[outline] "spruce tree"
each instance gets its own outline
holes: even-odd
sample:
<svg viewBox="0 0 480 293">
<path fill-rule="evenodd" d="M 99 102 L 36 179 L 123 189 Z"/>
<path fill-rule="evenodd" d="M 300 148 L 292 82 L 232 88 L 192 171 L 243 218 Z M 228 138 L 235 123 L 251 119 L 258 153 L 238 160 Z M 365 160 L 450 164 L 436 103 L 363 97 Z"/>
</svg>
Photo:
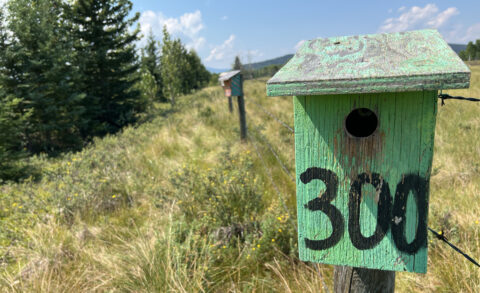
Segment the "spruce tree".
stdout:
<svg viewBox="0 0 480 293">
<path fill-rule="evenodd" d="M 185 88 L 187 93 L 191 91 L 192 89 L 195 90 L 199 89 L 207 85 L 210 80 L 210 74 L 202 63 L 200 58 L 193 49 L 188 52 L 186 56 L 187 61 L 189 65 L 190 70 L 187 74 L 187 77 L 185 83 Z"/>
<path fill-rule="evenodd" d="M 4 83 L 8 78 L 6 68 L 7 54 L 9 54 L 10 39 L 4 24 L 4 9 L 0 9 L 0 181 L 11 179 L 18 179 L 20 170 L 20 161 L 26 154 L 23 150 L 25 129 L 27 124 L 28 114 L 22 111 L 23 100 L 7 93 Z"/>
<path fill-rule="evenodd" d="M 82 143 L 79 137 L 78 125 L 83 112 L 82 101 L 83 95 L 75 90 L 75 80 L 77 76 L 77 70 L 71 66 L 74 52 L 70 49 L 72 40 L 63 19 L 59 17 L 63 12 L 63 2 L 59 0 L 10 0 L 8 4 L 8 29 L 11 35 L 6 43 L 9 45 L 3 48 L 3 62 L 2 66 L 3 74 L 2 87 L 7 96 L 21 98 L 21 102 L 15 103 L 22 111 L 31 113 L 28 120 L 29 127 L 25 132 L 26 145 L 31 152 L 54 152 L 59 150 L 82 147 Z"/>
<path fill-rule="evenodd" d="M 236 55 L 233 66 L 232 67 L 233 70 L 242 70 L 243 68 L 243 66 L 238 55 L 237 57 Z"/>
<path fill-rule="evenodd" d="M 82 92 L 87 93 L 84 102 L 89 123 L 82 130 L 83 136 L 102 135 L 115 132 L 128 124 L 135 122 L 138 112 L 144 111 L 145 106 L 140 98 L 140 93 L 133 86 L 138 80 L 138 75 L 133 74 L 139 69 L 135 46 L 139 31 L 138 27 L 132 32 L 128 31 L 140 17 L 138 12 L 132 18 L 128 18 L 132 5 L 131 1 L 125 0 L 77 0 L 73 4 L 69 14 L 72 24 L 72 30 L 76 40 L 75 49 L 78 53 L 78 57 L 75 63 L 80 69 L 82 76 L 78 83 Z"/>
</svg>

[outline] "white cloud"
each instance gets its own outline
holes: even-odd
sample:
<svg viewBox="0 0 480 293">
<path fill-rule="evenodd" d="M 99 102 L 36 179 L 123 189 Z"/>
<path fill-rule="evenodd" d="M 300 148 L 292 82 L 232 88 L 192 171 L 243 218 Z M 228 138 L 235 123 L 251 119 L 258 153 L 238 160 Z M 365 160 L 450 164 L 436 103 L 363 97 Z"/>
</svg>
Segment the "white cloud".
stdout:
<svg viewBox="0 0 480 293">
<path fill-rule="evenodd" d="M 234 34 L 232 34 L 232 35 L 220 45 L 215 47 L 210 51 L 210 55 L 205 59 L 207 62 L 214 61 L 219 61 L 223 60 L 227 57 L 231 57 L 234 53 L 233 48 L 235 38 L 236 38 Z"/>
<path fill-rule="evenodd" d="M 228 16 L 225 16 L 221 17 L 221 20 L 225 21 L 228 20 Z"/>
<path fill-rule="evenodd" d="M 475 24 L 467 28 L 465 36 L 462 39 L 462 41 L 467 42 L 471 41 L 475 42 L 475 40 L 480 39 L 480 22 Z"/>
<path fill-rule="evenodd" d="M 460 13 L 456 7 L 450 7 L 443 11 L 439 12 L 439 8 L 434 4 L 428 4 L 424 7 L 413 6 L 409 10 L 405 7 L 400 7 L 397 12 L 404 12 L 396 18 L 387 18 L 379 30 L 381 32 L 395 32 L 426 28 L 439 28 L 445 25 L 449 19 Z"/>
<path fill-rule="evenodd" d="M 438 28 L 442 26 L 453 16 L 458 15 L 459 13 L 458 9 L 454 7 L 450 7 L 436 16 L 436 17 L 430 20 L 427 24 L 432 27 L 434 28 Z"/>
<path fill-rule="evenodd" d="M 197 50 L 204 46 L 206 42 L 205 38 L 199 36 L 199 32 L 205 28 L 202 19 L 202 13 L 198 10 L 191 13 L 186 13 L 177 18 L 168 18 L 161 12 L 156 12 L 149 10 L 142 12 L 139 21 L 141 31 L 144 36 L 148 35 L 150 29 L 157 38 L 162 38 L 162 34 L 163 26 L 166 26 L 169 33 L 176 37 L 180 37 L 185 42 L 188 48 L 193 48 Z"/>
<path fill-rule="evenodd" d="M 294 46 L 294 50 L 297 51 L 299 50 L 302 45 L 307 41 L 305 40 L 301 40 Z"/>
</svg>

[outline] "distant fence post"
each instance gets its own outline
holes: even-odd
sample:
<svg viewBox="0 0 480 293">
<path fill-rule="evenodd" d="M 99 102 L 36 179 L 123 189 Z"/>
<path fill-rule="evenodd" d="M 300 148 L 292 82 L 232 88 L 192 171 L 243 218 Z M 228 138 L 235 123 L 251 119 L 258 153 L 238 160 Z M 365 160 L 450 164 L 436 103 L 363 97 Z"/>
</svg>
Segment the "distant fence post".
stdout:
<svg viewBox="0 0 480 293">
<path fill-rule="evenodd" d="M 239 114 L 240 124 L 241 140 L 244 141 L 246 140 L 247 136 L 246 116 L 245 108 L 244 97 L 245 96 L 241 95 L 239 96 L 238 97 L 238 104 Z"/>
<path fill-rule="evenodd" d="M 230 95 L 228 98 L 229 112 L 232 113 L 233 111 L 233 103 L 232 98 Z"/>
<path fill-rule="evenodd" d="M 247 137 L 247 133 L 246 118 L 244 97 L 243 88 L 243 81 L 242 76 L 239 70 L 221 73 L 219 77 L 219 81 L 224 90 L 225 95 L 229 100 L 229 108 L 230 112 L 233 112 L 232 96 L 237 96 L 239 112 L 240 128 L 240 132 L 241 140 L 245 141 Z"/>
</svg>

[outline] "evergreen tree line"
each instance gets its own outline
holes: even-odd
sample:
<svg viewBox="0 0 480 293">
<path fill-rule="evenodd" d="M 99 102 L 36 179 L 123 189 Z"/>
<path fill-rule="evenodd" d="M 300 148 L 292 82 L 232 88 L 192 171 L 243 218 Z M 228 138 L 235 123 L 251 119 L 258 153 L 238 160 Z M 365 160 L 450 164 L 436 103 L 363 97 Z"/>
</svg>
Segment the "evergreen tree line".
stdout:
<svg viewBox="0 0 480 293">
<path fill-rule="evenodd" d="M 468 43 L 466 49 L 460 52 L 459 55 L 461 59 L 465 61 L 469 61 L 480 60 L 480 39 L 474 43 L 471 41 Z"/>
<path fill-rule="evenodd" d="M 194 51 L 188 52 L 178 38 L 172 40 L 166 29 L 161 49 L 151 34 L 140 57 L 135 46 L 140 37 L 139 28 L 132 30 L 139 17 L 139 12 L 129 17 L 133 4 L 128 0 L 10 0 L 0 11 L 0 178 L 9 179 L 17 177 L 18 169 L 16 162 L 28 154 L 43 153 L 53 154 L 64 151 L 80 149 L 94 137 L 117 132 L 125 126 L 137 122 L 140 114 L 146 111 L 152 102 L 169 100 L 174 104 L 177 96 L 200 88 L 209 82 L 210 75 Z"/>
</svg>

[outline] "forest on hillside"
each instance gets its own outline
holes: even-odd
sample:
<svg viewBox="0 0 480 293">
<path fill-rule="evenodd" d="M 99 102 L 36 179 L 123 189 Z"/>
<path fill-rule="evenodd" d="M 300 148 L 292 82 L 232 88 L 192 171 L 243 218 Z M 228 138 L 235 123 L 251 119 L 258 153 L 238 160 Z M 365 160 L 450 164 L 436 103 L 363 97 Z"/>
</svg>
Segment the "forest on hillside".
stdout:
<svg viewBox="0 0 480 293">
<path fill-rule="evenodd" d="M 178 96 L 201 88 L 210 82 L 210 74 L 205 68 L 195 51 L 186 49 L 179 39 L 172 38 L 165 28 L 162 42 L 157 41 L 151 32 L 144 48 L 138 48 L 138 41 L 142 37 L 137 22 L 140 13 L 131 14 L 132 2 L 127 0 L 114 0 L 110 1 L 94 0 L 64 1 L 60 0 L 9 0 L 0 11 L 0 179 L 17 179 L 26 174 L 21 159 L 33 154 L 45 153 L 53 155 L 72 150 L 79 150 L 94 138 L 117 132 L 125 126 L 137 123 L 154 101 L 174 103 Z"/>
<path fill-rule="evenodd" d="M 480 60 L 480 39 L 476 39 L 475 43 L 471 41 L 467 44 L 466 49 L 460 52 L 459 55 L 462 60 L 467 61 L 473 61 Z"/>
</svg>

